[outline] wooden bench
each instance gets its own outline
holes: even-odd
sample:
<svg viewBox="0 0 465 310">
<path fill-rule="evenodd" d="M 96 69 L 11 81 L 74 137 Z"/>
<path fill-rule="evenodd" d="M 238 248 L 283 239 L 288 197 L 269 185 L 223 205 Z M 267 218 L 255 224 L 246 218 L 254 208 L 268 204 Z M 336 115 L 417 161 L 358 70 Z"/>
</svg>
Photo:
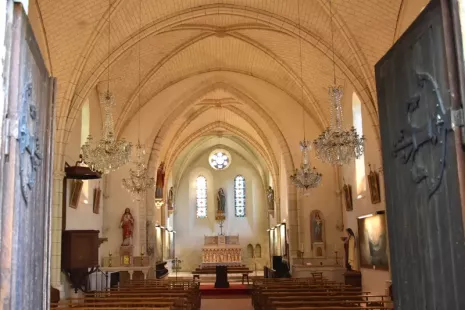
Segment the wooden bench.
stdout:
<svg viewBox="0 0 465 310">
<path fill-rule="evenodd" d="M 200 309 L 200 293 L 199 284 L 191 281 L 180 281 L 178 282 L 166 280 L 133 280 L 121 283 L 121 287 L 108 289 L 107 290 L 85 293 L 83 298 L 70 298 L 62 301 L 58 304 L 52 306 L 60 306 L 60 309 L 72 308 L 75 310 L 78 306 L 79 310 L 86 309 L 98 309 L 102 310 L 111 309 L 148 309 L 193 310 Z"/>
<path fill-rule="evenodd" d="M 314 309 L 322 310 L 327 309 L 374 309 L 379 310 L 392 309 L 392 302 L 388 296 L 380 295 L 369 295 L 369 292 L 363 292 L 360 287 L 354 287 L 332 281 L 328 281 L 319 275 L 314 275 L 310 278 L 300 279 L 260 279 L 253 281 L 252 302 L 255 310 Z"/>
</svg>

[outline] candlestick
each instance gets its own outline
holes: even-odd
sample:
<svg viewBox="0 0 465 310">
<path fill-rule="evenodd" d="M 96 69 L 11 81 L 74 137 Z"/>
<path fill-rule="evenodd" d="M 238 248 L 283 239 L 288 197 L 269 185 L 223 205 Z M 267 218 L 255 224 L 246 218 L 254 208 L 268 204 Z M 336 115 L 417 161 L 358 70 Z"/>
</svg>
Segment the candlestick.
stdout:
<svg viewBox="0 0 465 310">
<path fill-rule="evenodd" d="M 112 254 L 110 250 L 109 255 L 109 267 L 112 267 Z"/>
</svg>

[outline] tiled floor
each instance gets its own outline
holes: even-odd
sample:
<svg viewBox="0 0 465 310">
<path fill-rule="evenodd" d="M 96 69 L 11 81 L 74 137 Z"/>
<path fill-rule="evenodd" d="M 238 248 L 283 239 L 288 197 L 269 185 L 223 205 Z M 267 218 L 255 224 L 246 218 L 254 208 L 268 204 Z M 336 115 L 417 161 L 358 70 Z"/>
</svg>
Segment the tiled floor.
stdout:
<svg viewBox="0 0 465 310">
<path fill-rule="evenodd" d="M 239 309 L 244 310 L 253 310 L 250 297 L 246 299 L 202 299 L 201 304 L 201 310 L 235 310 Z"/>
</svg>

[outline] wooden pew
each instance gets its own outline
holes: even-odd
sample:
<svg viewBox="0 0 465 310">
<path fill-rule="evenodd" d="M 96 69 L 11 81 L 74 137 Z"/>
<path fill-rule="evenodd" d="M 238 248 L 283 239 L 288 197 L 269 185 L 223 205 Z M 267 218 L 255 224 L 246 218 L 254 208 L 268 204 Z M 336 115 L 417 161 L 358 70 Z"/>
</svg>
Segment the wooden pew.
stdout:
<svg viewBox="0 0 465 310">
<path fill-rule="evenodd" d="M 358 287 L 353 287 L 319 278 L 319 275 L 311 278 L 299 279 L 260 279 L 253 282 L 252 302 L 254 309 L 258 310 L 309 309 L 317 309 L 321 310 L 326 309 L 377 309 L 381 310 L 388 309 L 392 309 L 389 296 L 379 295 L 369 295 L 369 292 L 364 292 Z"/>
<path fill-rule="evenodd" d="M 200 295 L 199 284 L 192 281 L 180 281 L 176 282 L 167 280 L 135 280 L 122 283 L 121 287 L 98 291 L 85 293 L 83 298 L 70 298 L 52 306 L 60 306 L 60 309 L 72 308 L 75 310 L 81 310 L 86 308 L 103 310 L 110 309 L 156 309 L 185 310 L 193 310 L 200 309 Z"/>
</svg>

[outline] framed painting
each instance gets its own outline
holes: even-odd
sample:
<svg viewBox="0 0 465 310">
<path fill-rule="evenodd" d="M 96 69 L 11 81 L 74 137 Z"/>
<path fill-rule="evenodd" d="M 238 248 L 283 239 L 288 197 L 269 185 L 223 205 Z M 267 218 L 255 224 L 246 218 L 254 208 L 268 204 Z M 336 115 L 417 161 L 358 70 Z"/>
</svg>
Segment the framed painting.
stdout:
<svg viewBox="0 0 465 310">
<path fill-rule="evenodd" d="M 101 189 L 98 187 L 96 188 L 94 188 L 93 199 L 93 213 L 95 214 L 99 214 L 100 206 Z"/>
<path fill-rule="evenodd" d="M 381 202 L 380 190 L 379 179 L 379 173 L 375 171 L 372 171 L 370 165 L 370 172 L 367 177 L 368 177 L 368 181 L 370 193 L 371 200 L 372 204 L 376 204 Z"/>
<path fill-rule="evenodd" d="M 79 204 L 80 197 L 83 185 L 83 181 L 81 180 L 72 180 L 71 189 L 70 202 L 69 206 L 72 208 L 77 209 L 77 208 Z"/>
<path fill-rule="evenodd" d="M 347 184 L 344 184 L 343 189 L 345 205 L 346 207 L 346 211 L 353 211 L 353 207 L 352 190 L 351 185 Z"/>
<path fill-rule="evenodd" d="M 358 218 L 358 228 L 359 242 L 358 240 L 359 248 L 360 266 L 363 268 L 377 269 L 384 270 L 389 270 L 388 251 L 388 237 L 386 227 L 386 217 L 384 212 L 373 215 L 366 216 Z"/>
<path fill-rule="evenodd" d="M 311 232 L 310 230 L 311 242 L 311 248 L 313 249 L 315 244 L 318 243 L 324 244 L 325 242 L 325 223 L 324 218 L 320 210 L 315 210 L 311 212 L 310 217 L 310 226 Z"/>
</svg>

